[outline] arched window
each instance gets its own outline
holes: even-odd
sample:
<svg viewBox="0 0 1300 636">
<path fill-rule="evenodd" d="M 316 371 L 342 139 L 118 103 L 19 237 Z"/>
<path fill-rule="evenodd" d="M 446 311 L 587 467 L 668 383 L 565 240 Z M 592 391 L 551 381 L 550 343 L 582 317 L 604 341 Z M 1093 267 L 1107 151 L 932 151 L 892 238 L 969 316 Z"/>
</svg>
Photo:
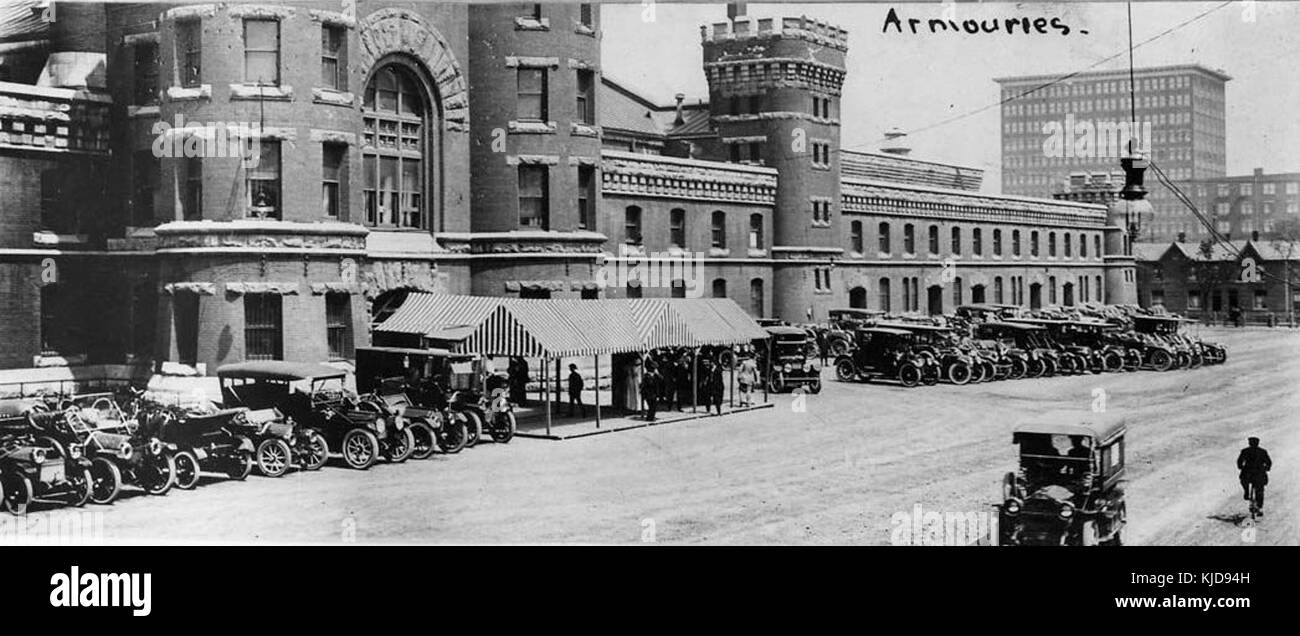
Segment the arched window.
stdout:
<svg viewBox="0 0 1300 636">
<path fill-rule="evenodd" d="M 711 229 L 712 234 L 711 239 L 712 248 L 725 249 L 727 245 L 726 238 L 726 216 L 725 212 L 719 210 L 713 212 L 711 219 L 712 224 Z"/>
<path fill-rule="evenodd" d="M 929 253 L 933 255 L 939 254 L 940 249 L 939 230 L 938 226 L 932 224 L 928 229 L 928 245 Z"/>
<path fill-rule="evenodd" d="M 428 192 L 436 192 L 433 181 L 438 169 L 435 136 L 438 128 L 431 120 L 436 116 L 423 83 L 412 69 L 401 63 L 391 63 L 379 68 L 366 86 L 363 104 L 362 164 L 365 218 L 366 225 L 385 227 L 426 228 L 435 212 L 430 206 Z M 520 201 L 525 200 L 521 182 Z"/>
<path fill-rule="evenodd" d="M 961 255 L 961 231 L 960 227 L 953 226 L 951 230 L 951 251 L 953 255 Z"/>
<path fill-rule="evenodd" d="M 851 221 L 850 246 L 851 251 L 860 254 L 864 251 L 863 230 L 862 221 Z"/>
<path fill-rule="evenodd" d="M 1079 249 L 1081 258 L 1087 258 L 1088 254 L 1087 242 L 1087 238 L 1085 234 L 1079 234 Z"/>
<path fill-rule="evenodd" d="M 766 314 L 765 310 L 764 283 L 763 279 L 759 278 L 753 278 L 750 283 L 750 298 L 751 306 L 750 310 L 751 314 L 757 317 L 764 317 Z"/>
<path fill-rule="evenodd" d="M 849 293 L 849 306 L 852 308 L 867 308 L 867 292 L 866 287 L 858 286 L 851 289 Z"/>
<path fill-rule="evenodd" d="M 750 219 L 749 248 L 759 250 L 764 249 L 763 230 L 763 216 L 760 214 L 751 214 Z"/>
<path fill-rule="evenodd" d="M 1068 233 L 1063 233 L 1063 255 L 1066 259 L 1072 257 L 1072 235 Z"/>
<path fill-rule="evenodd" d="M 907 254 L 915 254 L 915 229 L 913 224 L 905 224 L 904 229 L 904 238 L 903 251 Z"/>
<path fill-rule="evenodd" d="M 625 242 L 630 245 L 641 245 L 643 240 L 642 229 L 642 211 L 640 207 L 636 206 L 629 206 L 625 208 Z"/>
<path fill-rule="evenodd" d="M 994 278 L 994 303 L 1003 303 L 1003 278 L 999 276 Z"/>
<path fill-rule="evenodd" d="M 1048 237 L 1048 256 L 1055 258 L 1057 250 L 1056 245 L 1056 232 L 1049 232 Z"/>
<path fill-rule="evenodd" d="M 1093 239 L 1094 249 L 1094 254 L 1096 258 L 1100 258 L 1102 256 L 1101 239 L 1101 235 L 1094 235 Z"/>
<path fill-rule="evenodd" d="M 878 227 L 879 252 L 886 254 L 891 252 L 890 224 L 886 222 L 881 222 Z"/>
<path fill-rule="evenodd" d="M 974 255 L 983 255 L 982 228 L 974 228 L 972 231 L 972 250 Z"/>
<path fill-rule="evenodd" d="M 993 255 L 998 256 L 1002 256 L 1002 233 L 1001 229 L 993 229 L 992 244 Z"/>
<path fill-rule="evenodd" d="M 1021 233 L 1018 229 L 1012 231 L 1012 254 L 1015 258 L 1021 256 Z"/>
<path fill-rule="evenodd" d="M 963 296 L 962 277 L 956 277 L 953 282 L 952 297 L 953 305 L 954 309 L 963 304 Z"/>
<path fill-rule="evenodd" d="M 726 280 L 721 278 L 713 280 L 712 284 L 712 297 L 717 298 L 723 298 L 727 297 L 727 287 Z"/>
</svg>

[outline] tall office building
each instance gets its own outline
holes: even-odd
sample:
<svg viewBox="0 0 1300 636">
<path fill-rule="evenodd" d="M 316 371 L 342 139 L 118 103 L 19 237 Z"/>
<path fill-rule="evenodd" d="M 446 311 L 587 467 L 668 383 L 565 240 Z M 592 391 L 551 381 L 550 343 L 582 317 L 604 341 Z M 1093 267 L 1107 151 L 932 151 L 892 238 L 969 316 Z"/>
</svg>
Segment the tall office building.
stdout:
<svg viewBox="0 0 1300 636">
<path fill-rule="evenodd" d="M 1059 82 L 1061 74 L 997 78 L 1002 94 L 1002 189 L 1007 195 L 1048 196 L 1067 190 L 1071 173 L 1113 172 L 1131 137 L 1138 140 L 1138 148 L 1171 179 L 1179 183 L 1225 176 L 1225 85 L 1230 76 L 1194 64 L 1136 69 L 1133 78 L 1136 126 L 1131 108 L 1128 69 L 1081 73 Z M 1142 240 L 1171 240 L 1183 217 L 1192 215 L 1153 177 L 1151 190 L 1152 218 L 1142 220 Z"/>
</svg>

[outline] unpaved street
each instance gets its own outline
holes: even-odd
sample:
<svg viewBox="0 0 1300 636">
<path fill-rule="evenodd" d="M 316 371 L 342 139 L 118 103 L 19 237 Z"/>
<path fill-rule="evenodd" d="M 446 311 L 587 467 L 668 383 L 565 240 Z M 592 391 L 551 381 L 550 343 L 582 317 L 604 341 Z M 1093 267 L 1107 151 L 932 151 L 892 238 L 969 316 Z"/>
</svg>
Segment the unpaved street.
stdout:
<svg viewBox="0 0 1300 636">
<path fill-rule="evenodd" d="M 808 397 L 803 413 L 784 395 L 773 409 L 560 442 L 520 438 L 508 445 L 485 444 L 457 455 L 357 472 L 338 467 L 276 479 L 252 477 L 245 483 L 212 481 L 191 492 L 174 491 L 165 497 L 130 496 L 103 510 L 106 540 L 162 541 L 291 542 L 551 543 L 556 542 L 637 543 L 651 536 L 659 543 L 888 544 L 892 514 L 914 510 L 983 511 L 997 499 L 1000 476 L 1015 466 L 1010 432 L 1016 423 L 1044 410 L 1071 409 L 1087 415 L 1099 389 L 1104 389 L 1107 410 L 1128 417 L 1128 544 L 1300 544 L 1296 382 L 1300 379 L 1300 331 L 1205 330 L 1203 336 L 1229 344 L 1229 362 L 1224 366 L 1163 373 L 1112 374 L 910 389 L 828 381 L 822 395 Z M 1253 534 L 1239 524 L 1246 503 L 1241 500 L 1233 461 L 1249 434 L 1259 435 L 1275 460 L 1265 517 Z"/>
</svg>

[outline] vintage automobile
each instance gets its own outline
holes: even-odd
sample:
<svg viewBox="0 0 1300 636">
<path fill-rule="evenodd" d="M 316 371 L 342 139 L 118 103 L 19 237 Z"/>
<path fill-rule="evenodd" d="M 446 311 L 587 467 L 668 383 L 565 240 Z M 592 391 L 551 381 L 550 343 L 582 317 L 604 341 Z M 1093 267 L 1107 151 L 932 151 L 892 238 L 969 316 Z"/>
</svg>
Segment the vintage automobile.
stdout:
<svg viewBox="0 0 1300 636">
<path fill-rule="evenodd" d="M 1146 343 L 1153 348 L 1149 363 L 1157 370 L 1166 370 L 1170 368 L 1194 368 L 1204 364 L 1221 364 L 1226 360 L 1227 350 L 1222 344 L 1208 343 L 1195 339 L 1183 332 L 1183 324 L 1190 321 L 1178 316 L 1166 315 L 1133 315 L 1132 320 L 1134 333 Z M 1161 348 L 1167 348 L 1173 359 L 1168 365 L 1160 352 Z"/>
<path fill-rule="evenodd" d="M 1005 545 L 1120 545 L 1126 518 L 1126 507 L 1123 487 L 1125 458 L 1124 439 L 1126 427 L 1122 420 L 1100 417 L 1095 413 L 1046 413 L 1014 429 L 1013 443 L 1019 445 L 1019 471 L 1005 474 L 1002 486 L 1003 501 L 997 505 L 999 524 L 998 543 Z"/>
<path fill-rule="evenodd" d="M 281 477 L 292 467 L 305 471 L 315 471 L 323 467 L 329 459 L 329 446 L 327 440 L 318 430 L 300 424 L 273 407 L 261 409 L 245 409 L 243 415 L 232 420 L 232 430 L 251 439 L 255 447 L 255 464 L 260 474 L 267 477 Z"/>
<path fill-rule="evenodd" d="M 769 391 L 777 394 L 802 387 L 811 393 L 819 393 L 822 387 L 819 367 L 816 360 L 808 357 L 807 344 L 809 340 L 807 332 L 800 328 L 784 326 L 771 326 L 763 328 L 768 334 L 768 338 L 755 340 L 753 345 L 757 355 L 755 359 L 761 378 L 765 378 Z"/>
<path fill-rule="evenodd" d="M 218 369 L 224 407 L 273 408 L 299 424 L 322 435 L 331 451 L 340 454 L 348 466 L 357 469 L 367 469 L 382 457 L 393 463 L 407 460 L 415 448 L 412 432 L 401 421 L 391 422 L 371 411 L 359 409 L 355 396 L 342 385 L 347 373 L 339 369 L 319 364 L 278 361 L 253 361 L 225 365 Z"/>
<path fill-rule="evenodd" d="M 856 329 L 865 326 L 871 326 L 885 315 L 883 311 L 854 308 L 838 308 L 828 310 L 828 319 L 821 336 L 822 346 L 830 356 L 836 357 L 847 354 L 854 345 Z"/>
<path fill-rule="evenodd" d="M 224 409 L 213 412 L 197 412 L 153 402 L 141 403 L 137 419 L 146 434 L 162 440 L 172 452 L 176 469 L 176 486 L 184 491 L 196 487 L 203 472 L 224 474 L 233 480 L 244 480 L 252 470 L 256 448 L 252 440 L 241 432 L 246 428 L 243 423 L 247 408 Z M 283 459 L 287 464 L 288 452 Z"/>
<path fill-rule="evenodd" d="M 913 351 L 928 356 L 937 363 L 933 368 L 938 370 L 938 379 L 959 385 L 973 381 L 977 373 L 982 377 L 985 372 L 985 366 L 988 362 L 976 356 L 974 351 L 963 349 L 957 335 L 950 328 L 918 323 L 902 322 L 878 322 L 875 326 L 909 331 L 914 334 Z"/>
<path fill-rule="evenodd" d="M 1075 354 L 1076 364 L 1082 364 L 1084 369 L 1093 373 L 1112 372 L 1124 370 L 1127 366 L 1134 370 L 1140 355 L 1138 351 L 1126 346 L 1117 336 L 1120 327 L 1107 322 L 1096 320 L 1036 319 L 1014 319 L 1020 322 L 1041 326 L 1048 330 L 1055 341 L 1065 346 L 1069 353 Z"/>
<path fill-rule="evenodd" d="M 384 347 L 357 348 L 357 368 L 358 388 L 363 391 L 403 392 L 415 407 L 441 413 L 443 418 L 438 440 L 439 449 L 446 453 L 455 453 L 465 447 L 475 445 L 485 431 L 497 443 L 508 443 L 517 431 L 513 405 L 507 395 L 495 401 L 479 389 L 483 385 L 476 373 L 455 373 L 455 367 L 473 367 L 479 356 L 474 354 L 454 353 L 441 349 L 423 349 Z M 463 380 L 455 390 L 451 388 L 454 379 Z"/>
<path fill-rule="evenodd" d="M 989 322 L 995 322 L 1010 318 L 1022 316 L 1024 309 L 1016 305 L 989 303 L 975 303 L 971 304 L 958 306 L 954 312 L 955 317 L 972 323 Z"/>
<path fill-rule="evenodd" d="M 913 387 L 930 378 L 936 381 L 939 376 L 938 363 L 933 358 L 914 351 L 916 336 L 910 331 L 896 328 L 864 327 L 856 330 L 854 346 L 850 353 L 836 358 L 835 365 L 837 378 L 842 381 L 870 381 L 878 379 L 896 380 L 905 387 Z"/>
<path fill-rule="evenodd" d="M 1034 325 L 1011 322 L 984 322 L 974 326 L 974 338 L 981 342 L 998 343 L 1005 347 L 1007 356 L 1012 360 L 1015 367 L 1010 377 L 1017 378 L 1022 377 L 1035 378 L 1054 375 L 1059 367 L 1059 353 L 1045 339 L 1047 332 L 1043 327 Z M 1023 374 L 1018 373 L 1021 364 L 1024 368 Z"/>
<path fill-rule="evenodd" d="M 416 406 L 406 393 L 406 387 L 398 384 L 401 378 L 391 378 L 382 383 L 382 389 L 361 395 L 359 401 L 361 407 L 375 412 L 394 421 L 400 420 L 406 423 L 412 432 L 414 443 L 414 448 L 411 456 L 416 459 L 426 459 L 441 447 L 446 452 L 457 452 L 464 447 L 467 434 L 463 421 L 459 426 L 444 426 L 447 418 L 441 410 Z"/>
<path fill-rule="evenodd" d="M 1066 334 L 1064 329 L 1069 320 L 1053 318 L 1009 318 L 1005 322 L 1037 326 L 1045 330 L 1036 337 L 1044 347 L 1055 351 L 1055 373 L 1065 375 L 1086 373 L 1093 369 L 1092 349 L 1079 345 L 1073 345 L 1061 339 Z"/>
<path fill-rule="evenodd" d="M 90 498 L 96 504 L 109 504 L 120 496 L 123 485 L 134 485 L 153 495 L 164 495 L 175 485 L 176 467 L 172 450 L 157 437 L 147 434 L 135 419 L 126 417 L 110 394 L 94 394 L 74 397 L 64 404 L 67 408 L 63 410 L 30 413 L 28 417 L 30 431 L 39 445 L 55 448 L 60 456 L 71 457 L 73 445 L 81 446 L 83 455 L 90 460 L 92 483 Z"/>
<path fill-rule="evenodd" d="M 39 401 L 18 399 L 0 400 L 0 498 L 6 511 L 18 515 L 24 514 L 34 500 L 55 501 L 80 507 L 89 500 L 92 484 L 90 471 L 91 463 L 83 455 L 83 447 L 79 444 L 67 445 L 65 454 L 59 447 L 40 444 L 30 433 L 28 414 L 45 411 Z"/>
</svg>

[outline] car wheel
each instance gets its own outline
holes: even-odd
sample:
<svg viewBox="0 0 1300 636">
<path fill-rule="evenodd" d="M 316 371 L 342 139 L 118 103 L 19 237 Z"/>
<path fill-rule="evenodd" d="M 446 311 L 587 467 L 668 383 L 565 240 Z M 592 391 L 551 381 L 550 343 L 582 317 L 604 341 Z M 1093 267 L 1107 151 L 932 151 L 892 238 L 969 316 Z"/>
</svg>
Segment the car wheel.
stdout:
<svg viewBox="0 0 1300 636">
<path fill-rule="evenodd" d="M 1163 372 L 1171 369 L 1174 363 L 1174 357 L 1166 351 L 1157 349 L 1153 351 L 1150 357 L 1150 362 L 1154 370 Z"/>
<path fill-rule="evenodd" d="M 432 425 L 426 419 L 413 420 L 409 427 L 413 438 L 413 448 L 411 457 L 417 460 L 427 459 L 438 449 L 437 438 L 437 433 Z"/>
<path fill-rule="evenodd" d="M 246 451 L 240 451 L 228 462 L 226 473 L 229 478 L 236 481 L 244 481 L 252 472 L 254 465 L 253 453 Z"/>
<path fill-rule="evenodd" d="M 807 392 L 814 394 L 819 394 L 822 389 L 822 381 L 818 378 L 807 384 Z"/>
<path fill-rule="evenodd" d="M 69 478 L 72 489 L 68 497 L 67 504 L 76 507 L 82 507 L 89 501 L 93 485 L 93 479 L 89 469 L 83 469 L 80 475 Z"/>
<path fill-rule="evenodd" d="M 1059 358 L 1057 372 L 1063 375 L 1073 374 L 1076 370 L 1075 365 L 1075 361 L 1073 357 L 1069 355 L 1064 355 Z"/>
<path fill-rule="evenodd" d="M 997 370 L 993 363 L 988 361 L 982 362 L 982 376 L 985 381 L 992 381 L 997 379 Z"/>
<path fill-rule="evenodd" d="M 472 448 L 477 444 L 482 435 L 484 428 L 485 419 L 485 414 L 477 409 L 469 408 L 461 412 L 466 418 L 465 426 L 466 428 L 465 443 L 461 448 L 467 447 Z"/>
<path fill-rule="evenodd" d="M 964 362 L 959 361 L 953 363 L 949 366 L 946 374 L 949 381 L 954 384 L 959 385 L 967 384 L 971 379 L 971 366 Z"/>
<path fill-rule="evenodd" d="M 1024 360 L 1017 358 L 1013 358 L 1010 363 L 1011 369 L 1008 378 L 1011 379 L 1020 379 L 1025 377 L 1028 372 L 1028 365 Z"/>
<path fill-rule="evenodd" d="M 497 425 L 492 428 L 491 435 L 495 442 L 504 444 L 510 442 L 517 431 L 517 422 L 513 411 L 507 411 L 496 416 L 497 420 Z"/>
<path fill-rule="evenodd" d="M 854 364 L 849 359 L 842 359 L 837 361 L 835 366 L 837 379 L 844 382 L 855 381 L 858 375 Z"/>
<path fill-rule="evenodd" d="M 470 431 L 474 421 L 476 421 L 477 415 L 470 412 L 460 413 L 453 412 L 445 419 L 436 439 L 439 450 L 445 454 L 456 454 L 466 447 L 471 433 Z"/>
<path fill-rule="evenodd" d="M 91 472 L 92 478 L 92 484 L 91 501 L 97 504 L 109 504 L 116 500 L 120 494 L 123 481 L 121 471 L 114 462 L 102 457 L 92 460 Z"/>
<path fill-rule="evenodd" d="M 930 386 L 936 385 L 940 379 L 940 370 L 936 362 L 922 367 L 921 372 L 922 374 L 921 381 L 923 385 Z"/>
<path fill-rule="evenodd" d="M 409 427 L 403 427 L 401 431 L 396 431 L 391 436 L 386 445 L 387 447 L 386 459 L 392 463 L 401 463 L 409 459 L 414 449 L 414 439 L 413 434 Z"/>
<path fill-rule="evenodd" d="M 784 380 L 784 376 L 780 373 L 776 373 L 769 379 L 768 388 L 769 392 L 774 393 L 783 393 L 788 388 Z"/>
<path fill-rule="evenodd" d="M 306 434 L 306 439 L 300 460 L 301 469 L 305 471 L 313 471 L 321 469 L 329 459 L 329 448 L 328 443 L 324 435 L 314 430 L 309 430 Z"/>
<path fill-rule="evenodd" d="M 910 363 L 906 363 L 898 370 L 898 380 L 906 387 L 915 387 L 921 381 L 921 369 Z"/>
<path fill-rule="evenodd" d="M 291 463 L 292 452 L 289 446 L 282 438 L 270 438 L 262 441 L 256 449 L 256 460 L 259 472 L 265 477 L 280 477 L 288 471 Z"/>
<path fill-rule="evenodd" d="M 190 490 L 196 487 L 200 478 L 200 469 L 197 457 L 192 453 L 188 451 L 181 451 L 176 453 L 173 459 L 175 464 L 176 476 L 176 487 L 183 490 Z"/>
<path fill-rule="evenodd" d="M 1055 375 L 1059 371 L 1057 361 L 1051 358 L 1044 358 L 1043 361 L 1044 370 L 1042 374 L 1043 377 L 1050 377 Z"/>
<path fill-rule="evenodd" d="M 13 474 L 3 479 L 3 505 L 5 510 L 11 514 L 20 516 L 25 514 L 34 496 L 32 481 L 26 475 Z"/>
<path fill-rule="evenodd" d="M 140 485 L 151 495 L 158 496 L 165 495 L 176 484 L 176 466 L 173 455 L 163 453 L 152 460 L 142 462 L 143 474 L 137 468 L 137 474 L 141 476 Z"/>
<path fill-rule="evenodd" d="M 829 345 L 831 355 L 838 356 L 847 355 L 851 348 L 848 342 L 843 339 L 833 339 Z"/>
<path fill-rule="evenodd" d="M 1104 364 L 1104 369 L 1109 372 L 1113 372 L 1120 371 L 1124 365 L 1123 357 L 1117 352 L 1112 351 L 1105 354 L 1103 358 Z"/>
<path fill-rule="evenodd" d="M 1027 378 L 1038 378 L 1043 376 L 1046 370 L 1046 366 L 1043 360 L 1039 359 L 1031 359 L 1027 362 L 1026 371 Z"/>
<path fill-rule="evenodd" d="M 371 431 L 360 429 L 352 429 L 346 433 L 342 441 L 342 452 L 345 462 L 352 468 L 360 470 L 367 469 L 374 464 L 378 457 L 380 450 L 378 439 Z"/>
<path fill-rule="evenodd" d="M 55 449 L 59 457 L 64 459 L 68 458 L 66 446 L 64 444 L 52 437 L 46 436 L 40 436 L 35 438 L 35 445 Z"/>
<path fill-rule="evenodd" d="M 978 362 L 970 366 L 970 379 L 969 383 L 976 384 L 986 381 L 983 364 Z"/>
</svg>

